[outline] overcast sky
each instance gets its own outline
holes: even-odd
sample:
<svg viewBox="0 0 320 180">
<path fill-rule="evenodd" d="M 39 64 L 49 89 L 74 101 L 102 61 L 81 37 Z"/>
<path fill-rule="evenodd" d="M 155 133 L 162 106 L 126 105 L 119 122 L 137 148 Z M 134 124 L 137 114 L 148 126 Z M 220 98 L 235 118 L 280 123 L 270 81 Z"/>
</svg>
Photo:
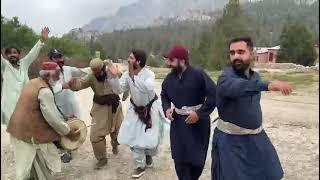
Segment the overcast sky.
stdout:
<svg viewBox="0 0 320 180">
<path fill-rule="evenodd" d="M 74 28 L 79 27 L 89 22 L 92 18 L 100 16 L 105 16 L 114 14 L 120 6 L 129 4 L 138 0 L 1 0 L 1 14 L 6 17 L 9 18 L 16 16 L 18 17 L 21 23 L 31 26 L 33 30 L 39 33 L 41 29 L 44 25 L 49 27 L 52 35 L 56 35 L 60 36 L 65 33 Z"/>
</svg>

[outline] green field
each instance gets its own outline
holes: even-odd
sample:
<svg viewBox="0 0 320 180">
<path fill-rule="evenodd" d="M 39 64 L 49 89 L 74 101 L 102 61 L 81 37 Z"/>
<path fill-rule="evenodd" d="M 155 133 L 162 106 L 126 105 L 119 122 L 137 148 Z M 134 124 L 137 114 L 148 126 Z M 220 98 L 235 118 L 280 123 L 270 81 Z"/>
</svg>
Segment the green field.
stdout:
<svg viewBox="0 0 320 180">
<path fill-rule="evenodd" d="M 295 87 L 303 87 L 312 85 L 319 82 L 319 73 L 317 72 L 300 73 L 296 72 L 275 72 L 261 71 L 260 74 L 261 78 L 265 81 L 280 80 L 287 81 L 292 85 Z M 170 72 L 170 69 L 164 68 L 150 68 L 155 72 L 156 76 L 156 79 L 161 80 L 165 78 L 168 72 Z M 215 81 L 217 80 L 221 72 L 219 71 L 211 71 L 207 72 Z"/>
</svg>

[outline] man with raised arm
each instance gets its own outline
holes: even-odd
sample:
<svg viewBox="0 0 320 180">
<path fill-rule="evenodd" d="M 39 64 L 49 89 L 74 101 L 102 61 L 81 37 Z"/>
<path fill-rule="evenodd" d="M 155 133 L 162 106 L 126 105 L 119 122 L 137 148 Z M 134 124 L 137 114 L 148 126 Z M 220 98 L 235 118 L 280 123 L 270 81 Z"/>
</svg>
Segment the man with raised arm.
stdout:
<svg viewBox="0 0 320 180">
<path fill-rule="evenodd" d="M 2 84 L 1 99 L 1 123 L 7 125 L 13 112 L 21 92 L 23 87 L 29 80 L 28 71 L 31 64 L 36 60 L 45 41 L 48 39 L 49 29 L 48 27 L 44 27 L 41 32 L 41 38 L 31 50 L 24 58 L 20 59 L 21 57 L 20 53 L 20 49 L 13 47 L 6 48 L 5 52 L 6 60 L 1 54 L 1 72 L 3 80 Z"/>
<path fill-rule="evenodd" d="M 120 94 L 129 90 L 131 98 L 127 113 L 119 131 L 118 140 L 120 144 L 124 144 L 129 146 L 133 154 L 134 162 L 134 170 L 132 176 L 134 178 L 139 178 L 144 174 L 147 167 L 152 167 L 153 163 L 153 157 L 158 153 L 158 149 L 163 137 L 163 123 L 166 122 L 162 109 L 160 100 L 155 92 L 155 76 L 153 72 L 145 66 L 147 59 L 146 53 L 143 50 L 135 49 L 131 51 L 131 52 L 128 58 L 129 70 L 122 75 L 120 79 L 118 75 L 119 73 L 115 65 L 109 63 L 109 70 L 111 71 L 114 78 L 112 82 L 116 93 Z"/>
<path fill-rule="evenodd" d="M 250 37 L 239 37 L 231 40 L 229 44 L 229 54 L 232 66 L 224 69 L 218 80 L 217 87 L 217 105 L 219 116 L 217 127 L 214 132 L 212 143 L 212 180 L 280 180 L 283 176 L 283 171 L 277 154 L 275 149 L 263 128 L 262 123 L 262 112 L 260 104 L 261 91 L 280 91 L 285 95 L 289 95 L 292 90 L 287 82 L 279 81 L 265 82 L 261 80 L 259 74 L 252 69 L 250 65 L 254 58 L 253 43 Z"/>
</svg>

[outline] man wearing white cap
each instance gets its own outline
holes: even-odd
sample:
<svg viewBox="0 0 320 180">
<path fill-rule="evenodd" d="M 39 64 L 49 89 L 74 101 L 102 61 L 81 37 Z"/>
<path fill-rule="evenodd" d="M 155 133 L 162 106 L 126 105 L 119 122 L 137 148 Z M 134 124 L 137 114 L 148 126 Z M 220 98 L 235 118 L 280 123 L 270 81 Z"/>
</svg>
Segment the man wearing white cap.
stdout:
<svg viewBox="0 0 320 180">
<path fill-rule="evenodd" d="M 96 124 L 91 127 L 90 138 L 95 156 L 98 161 L 96 164 L 95 169 L 99 169 L 107 164 L 106 141 L 105 137 L 110 134 L 111 140 L 112 150 L 113 154 L 118 154 L 118 143 L 117 138 L 120 126 L 122 122 L 123 118 L 122 105 L 121 107 L 120 97 L 116 94 L 112 87 L 110 83 L 111 75 L 103 61 L 98 58 L 94 58 L 96 59 L 91 60 L 90 65 L 92 72 L 80 80 L 76 81 L 70 80 L 70 88 L 75 91 L 91 87 L 94 93 L 92 110 L 91 110 L 90 114 L 92 117 L 92 124 Z"/>
<path fill-rule="evenodd" d="M 56 62 L 59 66 L 61 70 L 60 77 L 59 81 L 53 89 L 55 94 L 56 103 L 60 110 L 61 110 L 65 117 L 68 117 L 73 116 L 80 119 L 80 113 L 78 105 L 77 101 L 76 103 L 75 93 L 66 87 L 67 83 L 65 82 L 69 82 L 72 78 L 81 77 L 83 77 L 89 73 L 91 73 L 91 71 L 90 67 L 86 68 L 79 68 L 68 66 L 65 65 L 65 60 L 64 56 L 62 52 L 56 49 L 55 49 L 50 52 L 49 52 L 48 56 L 51 61 Z"/>
<path fill-rule="evenodd" d="M 56 104 L 59 109 L 63 114 L 66 120 L 69 118 L 77 117 L 76 118 L 80 119 L 80 112 L 78 104 L 79 104 L 76 100 L 75 94 L 72 90 L 68 89 L 68 82 L 73 78 L 86 76 L 85 75 L 92 72 L 91 71 L 90 67 L 86 68 L 79 68 L 68 66 L 65 65 L 65 58 L 62 52 L 56 49 L 54 49 L 48 53 L 48 56 L 50 60 L 58 64 L 60 68 L 61 72 L 60 74 L 59 81 L 54 87 L 53 85 L 53 90 L 56 102 Z M 61 149 L 61 160 L 65 163 L 69 163 L 72 159 L 71 152 L 66 151 Z M 59 144 L 55 144 L 60 148 Z"/>
</svg>

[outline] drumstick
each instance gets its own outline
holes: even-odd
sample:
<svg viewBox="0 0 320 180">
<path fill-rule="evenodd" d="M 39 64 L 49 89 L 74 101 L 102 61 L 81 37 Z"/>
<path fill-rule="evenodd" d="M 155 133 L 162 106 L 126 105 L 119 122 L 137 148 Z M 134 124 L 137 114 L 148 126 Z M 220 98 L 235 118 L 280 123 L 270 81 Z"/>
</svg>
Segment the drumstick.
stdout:
<svg viewBox="0 0 320 180">
<path fill-rule="evenodd" d="M 93 123 L 93 124 L 87 126 L 77 130 L 77 131 L 74 132 L 77 133 L 83 129 L 86 128 L 90 127 L 96 124 L 97 123 Z"/>
</svg>

